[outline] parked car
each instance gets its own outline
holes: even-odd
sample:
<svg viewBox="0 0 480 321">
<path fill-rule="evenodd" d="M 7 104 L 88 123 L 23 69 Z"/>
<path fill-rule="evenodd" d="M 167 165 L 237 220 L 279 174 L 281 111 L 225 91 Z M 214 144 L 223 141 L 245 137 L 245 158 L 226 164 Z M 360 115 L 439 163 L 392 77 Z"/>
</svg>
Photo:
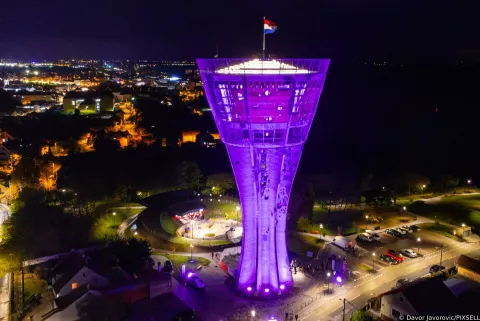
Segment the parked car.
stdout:
<svg viewBox="0 0 480 321">
<path fill-rule="evenodd" d="M 411 225 L 409 228 L 412 232 L 416 232 L 420 230 L 420 227 L 416 225 Z"/>
<path fill-rule="evenodd" d="M 193 309 L 190 309 L 182 311 L 181 312 L 177 314 L 173 320 L 174 321 L 201 321 L 200 317 L 199 317 Z"/>
<path fill-rule="evenodd" d="M 186 282 L 187 284 L 192 286 L 197 289 L 201 290 L 205 289 L 205 285 L 203 281 L 199 278 L 197 274 L 192 272 L 188 272 L 186 278 Z"/>
<path fill-rule="evenodd" d="M 399 262 L 388 256 L 384 254 L 383 254 L 381 255 L 380 256 L 380 260 L 385 262 L 391 265 L 397 265 Z"/>
<path fill-rule="evenodd" d="M 377 233 L 375 233 L 370 230 L 366 230 L 365 233 L 366 234 L 368 234 L 373 240 L 374 241 L 380 241 L 380 235 Z"/>
<path fill-rule="evenodd" d="M 398 237 L 402 236 L 402 233 L 401 233 L 395 229 L 391 229 L 391 235 Z"/>
<path fill-rule="evenodd" d="M 404 230 L 400 228 L 397 228 L 393 230 L 396 231 L 402 235 L 404 235 L 408 233 Z"/>
<path fill-rule="evenodd" d="M 414 251 L 410 249 L 403 249 L 401 252 L 406 256 L 410 258 L 414 258 L 417 257 L 417 253 Z"/>
<path fill-rule="evenodd" d="M 441 271 L 445 269 L 445 267 L 441 265 L 436 265 L 438 264 L 431 266 L 429 272 L 430 273 L 436 273 Z"/>
<path fill-rule="evenodd" d="M 373 240 L 373 238 L 367 233 L 361 233 L 363 234 L 359 234 L 356 239 L 359 241 L 368 242 L 372 242 Z"/>
<path fill-rule="evenodd" d="M 404 261 L 404 259 L 403 255 L 399 252 L 392 249 L 389 249 L 386 254 L 386 255 L 391 257 L 400 263 Z"/>
<path fill-rule="evenodd" d="M 399 278 L 401 279 L 397 280 L 396 285 L 397 288 L 402 287 L 404 285 L 409 283 L 410 281 L 409 279 L 405 278 Z"/>
<path fill-rule="evenodd" d="M 393 235 L 394 237 L 395 234 L 393 230 L 391 229 L 385 229 L 384 232 L 390 235 Z"/>
<path fill-rule="evenodd" d="M 405 232 L 405 233 L 409 233 L 412 231 L 410 231 L 408 226 L 403 226 L 399 228 L 401 230 Z"/>
</svg>

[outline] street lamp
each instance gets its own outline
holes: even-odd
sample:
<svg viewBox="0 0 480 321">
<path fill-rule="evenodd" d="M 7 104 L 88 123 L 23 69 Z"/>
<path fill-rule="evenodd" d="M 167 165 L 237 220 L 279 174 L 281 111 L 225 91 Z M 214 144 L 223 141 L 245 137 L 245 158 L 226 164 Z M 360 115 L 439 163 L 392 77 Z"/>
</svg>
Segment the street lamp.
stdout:
<svg viewBox="0 0 480 321">
<path fill-rule="evenodd" d="M 372 261 L 373 269 L 375 272 L 375 268 L 374 263 L 375 263 L 374 259 L 376 255 L 376 254 L 374 251 L 372 254 Z"/>
<path fill-rule="evenodd" d="M 471 185 L 472 182 L 471 179 L 468 179 L 467 182 L 468 185 Z"/>
<path fill-rule="evenodd" d="M 421 239 L 419 236 L 417 239 L 418 246 L 417 249 L 417 253 L 420 254 L 420 250 L 419 246 L 420 246 Z"/>
<path fill-rule="evenodd" d="M 331 273 L 329 272 L 327 272 L 327 283 L 328 281 L 327 285 L 328 283 L 327 288 L 327 293 L 328 293 L 330 292 L 329 287 Z"/>
<path fill-rule="evenodd" d="M 111 213 L 113 214 L 114 220 L 114 225 L 116 225 L 116 212 Z"/>
<path fill-rule="evenodd" d="M 319 225 L 320 231 L 320 239 L 322 234 L 323 228 L 323 224 L 321 224 Z"/>
<path fill-rule="evenodd" d="M 406 211 L 407 207 L 406 209 L 406 206 L 403 206 L 403 210 Z"/>
<path fill-rule="evenodd" d="M 135 230 L 134 235 L 137 236 L 138 234 L 137 230 L 136 232 Z"/>
<path fill-rule="evenodd" d="M 193 244 L 190 244 L 191 254 L 191 258 L 190 262 L 194 263 L 193 262 Z"/>
<path fill-rule="evenodd" d="M 255 310 L 251 310 L 251 314 L 252 318 L 253 321 L 255 320 L 256 312 Z"/>
<path fill-rule="evenodd" d="M 368 217 L 370 216 L 367 215 L 365 216 L 366 220 L 366 229 L 368 229 Z"/>
<path fill-rule="evenodd" d="M 192 231 L 191 237 L 193 240 L 194 236 L 194 222 L 192 219 L 191 223 Z"/>
<path fill-rule="evenodd" d="M 462 225 L 462 233 L 461 237 L 463 238 L 464 234 L 464 229 L 466 225 L 463 223 L 462 223 L 461 227 Z"/>
</svg>

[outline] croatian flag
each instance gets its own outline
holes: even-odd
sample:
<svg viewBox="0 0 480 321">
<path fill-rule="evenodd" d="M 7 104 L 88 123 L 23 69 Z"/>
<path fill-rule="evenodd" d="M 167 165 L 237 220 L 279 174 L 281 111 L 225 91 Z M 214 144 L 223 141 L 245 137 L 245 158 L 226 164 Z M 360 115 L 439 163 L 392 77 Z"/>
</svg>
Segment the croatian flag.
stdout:
<svg viewBox="0 0 480 321">
<path fill-rule="evenodd" d="M 277 24 L 274 22 L 264 19 L 264 34 L 271 34 L 275 32 L 277 28 Z"/>
</svg>

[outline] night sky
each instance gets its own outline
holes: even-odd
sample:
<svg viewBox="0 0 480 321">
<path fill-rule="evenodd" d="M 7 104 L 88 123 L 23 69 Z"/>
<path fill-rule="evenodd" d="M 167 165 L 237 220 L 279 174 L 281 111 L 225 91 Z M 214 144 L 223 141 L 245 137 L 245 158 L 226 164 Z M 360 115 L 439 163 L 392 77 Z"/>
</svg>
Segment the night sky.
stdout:
<svg viewBox="0 0 480 321">
<path fill-rule="evenodd" d="M 169 0 L 118 0 L 114 1 L 94 0 L 71 1 L 59 0 L 2 0 L 1 4 L 0 23 L 0 57 L 37 59 L 75 58 L 79 57 L 103 59 L 188 59 L 213 56 L 217 42 L 220 48 L 220 56 L 247 56 L 260 53 L 262 34 L 262 19 L 264 15 L 278 24 L 278 31 L 273 35 L 267 36 L 267 48 L 269 52 L 281 56 L 323 57 L 363 59 L 385 58 L 389 59 L 426 58 L 433 56 L 437 58 L 454 56 L 463 50 L 479 48 L 480 20 L 478 16 L 480 6 L 477 1 L 403 1 L 387 0 L 377 1 L 355 0 L 278 0 L 274 1 L 244 0 L 175 1 Z"/>
</svg>

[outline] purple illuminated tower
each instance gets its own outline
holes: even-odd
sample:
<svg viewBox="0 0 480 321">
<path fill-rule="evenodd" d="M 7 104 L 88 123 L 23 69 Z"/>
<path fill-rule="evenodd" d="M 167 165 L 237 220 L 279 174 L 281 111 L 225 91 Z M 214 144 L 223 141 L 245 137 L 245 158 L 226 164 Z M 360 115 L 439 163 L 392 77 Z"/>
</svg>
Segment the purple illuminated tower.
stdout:
<svg viewBox="0 0 480 321">
<path fill-rule="evenodd" d="M 287 252 L 285 232 L 289 196 L 301 155 L 321 94 L 330 60 L 326 59 L 292 59 L 270 60 L 248 59 L 197 59 L 207 98 L 212 110 L 222 140 L 226 145 L 238 187 L 242 209 L 243 223 L 243 236 L 241 257 L 239 267 L 238 289 L 242 291 L 264 295 L 280 293 L 293 285 L 293 281 Z"/>
</svg>

